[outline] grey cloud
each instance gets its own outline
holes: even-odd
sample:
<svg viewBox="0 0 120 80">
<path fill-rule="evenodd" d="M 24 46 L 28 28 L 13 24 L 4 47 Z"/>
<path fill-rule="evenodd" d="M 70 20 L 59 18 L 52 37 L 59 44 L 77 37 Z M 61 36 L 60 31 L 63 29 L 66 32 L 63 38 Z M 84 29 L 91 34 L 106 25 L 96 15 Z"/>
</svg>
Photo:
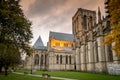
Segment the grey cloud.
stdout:
<svg viewBox="0 0 120 80">
<path fill-rule="evenodd" d="M 80 7 L 94 10 L 96 7 L 98 3 L 98 0 L 36 0 L 29 8 L 28 13 L 27 17 L 28 15 L 28 17 L 36 19 L 36 17 L 40 17 L 39 23 L 39 27 L 42 26 L 40 27 L 44 26 L 45 28 L 48 27 L 46 28 L 51 27 L 49 28 L 60 26 L 58 25 L 64 24 L 70 20 L 67 19 L 71 19 L 77 9 L 78 8 Z M 69 23 L 71 24 L 70 21 Z"/>
<path fill-rule="evenodd" d="M 37 0 L 29 7 L 28 14 L 27 12 L 28 16 L 33 16 L 34 17 L 36 15 L 40 15 L 51 14 L 52 12 L 52 10 L 53 12 L 55 8 L 56 9 L 60 6 L 65 4 L 67 0 Z"/>
<path fill-rule="evenodd" d="M 102 6 L 102 11 L 103 9 L 103 5 L 100 4 L 103 4 L 103 0 L 35 0 L 37 1 L 33 1 L 35 2 L 31 4 L 26 14 L 28 18 L 32 19 L 33 23 L 33 34 L 37 34 L 37 32 L 39 36 L 40 35 L 40 31 L 44 32 L 45 34 L 48 33 L 49 30 L 51 30 L 63 32 L 67 32 L 71 33 L 72 31 L 72 16 L 73 16 L 79 7 L 92 10 L 96 10 L 98 7 L 98 5 Z M 47 35 L 41 34 L 45 36 Z"/>
<path fill-rule="evenodd" d="M 91 8 L 91 7 L 92 4 L 93 5 L 92 8 L 95 8 L 93 7 L 97 5 L 94 4 L 96 4 L 97 0 L 92 0 L 92 3 L 91 2 L 91 0 L 73 0 L 75 1 L 71 0 L 36 0 L 34 4 L 33 3 L 29 9 L 29 14 L 28 16 L 36 19 L 36 17 L 40 17 L 39 26 L 39 27 L 50 28 L 54 28 L 59 26 L 63 24 L 65 25 L 68 21 L 71 24 L 70 20 L 71 20 L 72 17 L 77 9 L 77 8 L 81 7 L 86 8 Z M 61 13 L 59 14 L 55 13 L 58 11 Z M 62 26 L 60 27 L 64 27 L 66 26 Z M 70 28 L 71 26 L 70 24 Z"/>
</svg>

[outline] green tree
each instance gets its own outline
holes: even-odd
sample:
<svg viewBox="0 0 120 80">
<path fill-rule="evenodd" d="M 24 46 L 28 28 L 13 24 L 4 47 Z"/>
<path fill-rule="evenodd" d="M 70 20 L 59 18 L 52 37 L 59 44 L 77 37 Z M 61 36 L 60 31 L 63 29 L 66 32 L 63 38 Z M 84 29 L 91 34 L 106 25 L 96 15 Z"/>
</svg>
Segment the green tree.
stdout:
<svg viewBox="0 0 120 80">
<path fill-rule="evenodd" d="M 7 69 L 10 67 L 12 67 L 21 63 L 21 57 L 18 51 L 19 50 L 16 50 L 14 45 L 10 44 L 11 45 L 5 44 L 7 45 L 3 44 L 0 44 L 0 50 L 1 48 L 0 53 L 3 53 L 1 54 L 0 55 L 0 59 L 1 57 L 0 62 L 2 62 L 2 66 L 4 67 L 5 71 L 5 75 L 7 75 Z"/>
<path fill-rule="evenodd" d="M 109 21 L 110 20 L 112 28 L 111 26 L 111 32 L 106 35 L 105 38 L 105 42 L 103 43 L 108 44 L 115 43 L 113 47 L 111 48 L 116 52 L 117 56 L 120 56 L 120 7 L 119 3 L 120 5 L 120 0 L 109 0 L 108 6 L 108 10 L 110 15 Z"/>
<path fill-rule="evenodd" d="M 3 67 L 7 70 L 8 69 L 10 65 L 17 65 L 20 61 L 20 54 L 23 52 L 27 53 L 27 55 L 30 55 L 32 52 L 32 50 L 30 46 L 29 47 L 30 41 L 30 40 L 32 37 L 31 27 L 29 26 L 31 26 L 31 22 L 28 20 L 27 20 L 22 11 L 22 9 L 21 9 L 19 4 L 20 0 L 0 0 L 0 72 L 2 67 Z"/>
</svg>

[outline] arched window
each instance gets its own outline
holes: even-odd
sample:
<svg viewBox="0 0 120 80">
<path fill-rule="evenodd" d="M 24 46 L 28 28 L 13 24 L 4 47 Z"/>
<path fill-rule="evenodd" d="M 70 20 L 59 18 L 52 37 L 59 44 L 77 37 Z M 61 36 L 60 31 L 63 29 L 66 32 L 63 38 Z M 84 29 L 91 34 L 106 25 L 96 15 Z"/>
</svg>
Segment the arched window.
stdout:
<svg viewBox="0 0 120 80">
<path fill-rule="evenodd" d="M 56 42 L 58 43 L 55 43 L 56 46 L 60 46 L 60 43 Z"/>
<path fill-rule="evenodd" d="M 109 51 L 108 57 L 108 61 L 112 62 L 113 60 L 113 54 L 111 49 L 111 45 L 108 45 L 108 53 Z"/>
<path fill-rule="evenodd" d="M 68 56 L 66 54 L 66 64 L 68 64 Z"/>
<path fill-rule="evenodd" d="M 99 43 L 95 42 L 95 48 L 96 54 L 95 52 L 96 58 L 96 62 L 99 62 L 99 58 L 98 51 L 98 44 Z"/>
<path fill-rule="evenodd" d="M 83 25 L 84 30 L 87 30 L 87 18 L 85 14 L 83 17 L 83 21 L 84 27 Z"/>
<path fill-rule="evenodd" d="M 64 43 L 64 47 L 68 47 L 68 43 Z"/>
<path fill-rule="evenodd" d="M 39 55 L 37 53 L 34 58 L 34 65 L 39 65 Z"/>
<path fill-rule="evenodd" d="M 41 65 L 43 65 L 43 55 L 41 55 Z"/>
<path fill-rule="evenodd" d="M 45 55 L 45 66 L 47 62 L 47 55 Z"/>
<path fill-rule="evenodd" d="M 93 26 L 93 20 L 91 15 L 90 17 L 90 28 L 94 27 Z"/>
<path fill-rule="evenodd" d="M 60 64 L 62 64 L 62 55 L 60 55 Z"/>
<path fill-rule="evenodd" d="M 59 62 L 59 55 L 57 55 L 56 58 L 56 64 L 60 63 Z"/>
<path fill-rule="evenodd" d="M 69 64 L 71 64 L 71 56 L 69 56 Z"/>
</svg>

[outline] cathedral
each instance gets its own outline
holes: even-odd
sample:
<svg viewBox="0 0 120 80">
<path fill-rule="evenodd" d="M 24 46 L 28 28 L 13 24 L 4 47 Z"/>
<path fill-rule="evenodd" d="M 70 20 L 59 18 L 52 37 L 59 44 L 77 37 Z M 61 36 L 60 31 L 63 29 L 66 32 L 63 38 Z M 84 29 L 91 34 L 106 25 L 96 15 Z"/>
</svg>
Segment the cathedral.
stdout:
<svg viewBox="0 0 120 80">
<path fill-rule="evenodd" d="M 50 31 L 48 45 L 47 43 L 47 47 L 44 46 L 40 36 L 38 39 L 33 46 L 33 47 L 35 50 L 35 51 L 31 56 L 26 58 L 25 68 L 28 69 L 44 70 L 51 70 L 49 71 L 54 70 L 74 70 L 75 57 L 73 53 L 73 40 L 74 36 L 72 34 L 68 34 L 64 33 L 54 32 Z"/>
<path fill-rule="evenodd" d="M 98 9 L 97 15 L 96 12 L 95 11 L 87 10 L 88 9 L 79 8 L 72 18 L 72 34 L 61 33 L 59 32 L 54 32 L 50 31 L 49 36 L 49 40 L 47 44 L 47 46 L 44 46 L 40 36 L 38 39 L 33 46 L 33 47 L 35 50 L 35 52 L 30 56 L 26 58 L 26 62 L 24 68 L 26 69 L 45 70 L 53 71 L 53 70 L 57 71 L 56 70 L 62 71 L 60 70 L 74 70 L 78 71 L 97 72 L 108 72 L 108 67 L 106 67 L 110 64 L 119 64 L 120 62 L 120 58 L 117 57 L 115 53 L 111 48 L 114 44 L 106 45 L 101 44 L 104 42 L 104 37 L 109 31 L 110 33 L 110 22 L 109 22 L 107 17 L 103 18 L 101 18 L 101 12 L 99 7 Z M 99 18 L 96 18 L 96 14 L 98 17 Z"/>
</svg>

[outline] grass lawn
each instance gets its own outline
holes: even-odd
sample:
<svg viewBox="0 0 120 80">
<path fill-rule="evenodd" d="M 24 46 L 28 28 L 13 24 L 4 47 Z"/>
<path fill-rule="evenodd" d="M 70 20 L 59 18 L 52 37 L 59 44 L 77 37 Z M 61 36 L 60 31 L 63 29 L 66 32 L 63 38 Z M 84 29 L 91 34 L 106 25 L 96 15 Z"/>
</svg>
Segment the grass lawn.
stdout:
<svg viewBox="0 0 120 80">
<path fill-rule="evenodd" d="M 63 77 L 67 78 L 71 78 L 81 80 L 120 80 L 120 76 L 116 76 L 105 74 L 99 74 L 91 73 L 83 72 L 79 72 L 65 71 L 51 71 L 53 72 L 45 71 L 36 71 L 35 74 L 40 74 L 40 75 L 44 73 L 46 73 L 52 76 Z M 17 72 L 25 72 L 23 71 L 31 72 L 28 70 L 17 70 Z"/>
<path fill-rule="evenodd" d="M 30 76 L 17 74 L 9 74 L 8 76 L 2 75 L 0 75 L 0 80 L 56 80 L 54 79 L 50 79 L 37 77 Z"/>
</svg>

